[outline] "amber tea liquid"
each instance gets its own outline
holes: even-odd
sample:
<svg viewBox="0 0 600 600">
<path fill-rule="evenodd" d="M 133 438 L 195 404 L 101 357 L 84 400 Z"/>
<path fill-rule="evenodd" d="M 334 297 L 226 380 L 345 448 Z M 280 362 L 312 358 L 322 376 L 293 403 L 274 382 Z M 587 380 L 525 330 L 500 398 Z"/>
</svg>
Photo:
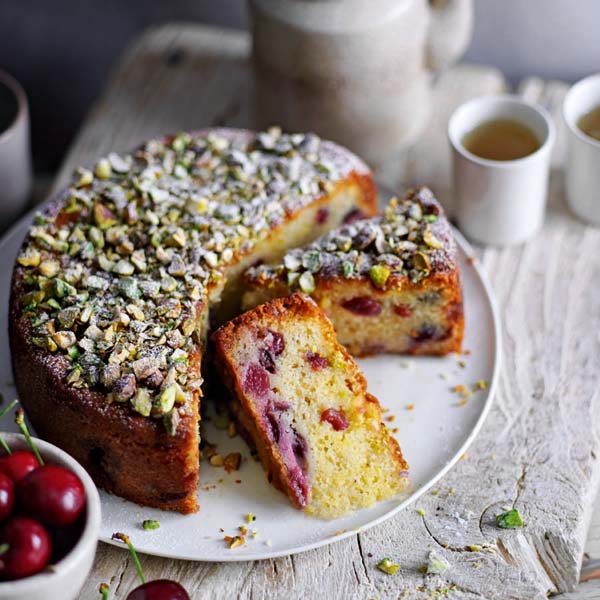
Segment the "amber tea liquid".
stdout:
<svg viewBox="0 0 600 600">
<path fill-rule="evenodd" d="M 500 161 L 506 161 L 522 158 L 538 150 L 541 144 L 532 130 L 519 122 L 509 119 L 494 119 L 481 124 L 463 137 L 462 144 L 467 150 L 476 156 L 486 159 Z"/>
<path fill-rule="evenodd" d="M 600 141 L 600 104 L 584 115 L 578 120 L 577 125 L 579 129 L 589 136 L 599 141 Z"/>
</svg>

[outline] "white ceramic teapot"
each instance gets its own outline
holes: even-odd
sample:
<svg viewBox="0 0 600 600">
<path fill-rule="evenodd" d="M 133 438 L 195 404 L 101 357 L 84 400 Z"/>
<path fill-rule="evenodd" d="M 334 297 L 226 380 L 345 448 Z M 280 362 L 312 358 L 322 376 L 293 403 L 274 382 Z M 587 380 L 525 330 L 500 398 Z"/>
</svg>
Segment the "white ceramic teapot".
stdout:
<svg viewBox="0 0 600 600">
<path fill-rule="evenodd" d="M 430 79 L 427 67 L 440 68 L 454 61 L 461 55 L 470 39 L 472 22 L 472 0 L 312 0 L 249 0 L 253 34 L 253 53 L 257 84 L 256 104 L 258 125 L 281 124 L 286 130 L 312 130 L 349 147 L 375 165 L 388 159 L 390 154 L 413 143 L 426 125 L 430 109 Z"/>
</svg>

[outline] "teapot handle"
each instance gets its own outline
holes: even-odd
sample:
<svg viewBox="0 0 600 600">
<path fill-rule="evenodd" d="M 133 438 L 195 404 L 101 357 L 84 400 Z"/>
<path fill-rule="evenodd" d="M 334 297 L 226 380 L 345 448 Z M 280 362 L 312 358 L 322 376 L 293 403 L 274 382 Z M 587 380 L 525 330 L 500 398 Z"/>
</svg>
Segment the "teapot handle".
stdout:
<svg viewBox="0 0 600 600">
<path fill-rule="evenodd" d="M 473 0 L 427 0 L 429 5 L 430 21 L 427 46 L 427 66 L 433 70 L 440 70 L 459 60 L 471 40 L 473 20 Z"/>
</svg>

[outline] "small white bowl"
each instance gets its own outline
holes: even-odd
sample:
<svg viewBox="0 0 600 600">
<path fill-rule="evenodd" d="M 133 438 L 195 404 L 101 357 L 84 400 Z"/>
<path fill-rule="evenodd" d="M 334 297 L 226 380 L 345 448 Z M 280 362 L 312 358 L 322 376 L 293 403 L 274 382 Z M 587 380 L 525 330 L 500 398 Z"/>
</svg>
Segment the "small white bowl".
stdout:
<svg viewBox="0 0 600 600">
<path fill-rule="evenodd" d="M 64 466 L 74 472 L 80 479 L 84 486 L 87 502 L 85 523 L 80 537 L 76 544 L 66 556 L 48 570 L 20 580 L 0 582 L 0 600 L 48 600 L 53 599 L 74 600 L 82 587 L 91 569 L 98 541 L 101 514 L 99 494 L 95 485 L 85 470 L 69 455 L 52 444 L 34 438 L 35 443 L 46 463 Z M 25 439 L 22 435 L 13 433 L 0 433 L 12 450 L 28 449 Z"/>
</svg>

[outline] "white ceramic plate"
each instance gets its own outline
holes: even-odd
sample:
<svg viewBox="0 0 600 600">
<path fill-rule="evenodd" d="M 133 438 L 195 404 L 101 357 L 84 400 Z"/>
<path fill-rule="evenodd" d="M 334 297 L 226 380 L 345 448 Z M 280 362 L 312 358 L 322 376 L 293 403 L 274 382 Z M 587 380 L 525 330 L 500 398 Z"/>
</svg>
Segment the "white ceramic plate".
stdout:
<svg viewBox="0 0 600 600">
<path fill-rule="evenodd" d="M 203 429 L 203 436 L 212 443 L 217 443 L 219 453 L 241 452 L 244 458 L 239 471 L 228 474 L 223 470 L 202 462 L 199 495 L 201 509 L 197 514 L 185 516 L 142 507 L 101 491 L 103 515 L 100 538 L 109 543 L 112 532 L 123 531 L 130 535 L 139 551 L 154 555 L 201 561 L 234 561 L 263 559 L 297 553 L 348 537 L 384 521 L 412 503 L 445 474 L 466 450 L 480 428 L 489 409 L 498 378 L 500 354 L 499 322 L 490 287 L 475 261 L 468 258 L 475 255 L 465 240 L 455 231 L 460 250 L 466 320 L 464 349 L 470 351 L 469 355 L 439 358 L 427 357 L 378 356 L 360 361 L 371 391 L 395 419 L 389 425 L 398 429 L 397 436 L 410 467 L 411 490 L 405 497 L 385 502 L 334 521 L 324 521 L 312 518 L 291 507 L 286 497 L 268 484 L 261 466 L 250 457 L 247 446 L 237 437 L 232 439 L 208 422 Z M 14 259 L 31 218 L 26 217 L 4 237 L 0 245 L 0 283 L 1 331 L 6 332 L 9 285 Z M 0 339 L 0 390 L 8 399 L 14 396 L 7 335 Z M 246 526 L 259 534 L 254 538 L 249 535 L 246 546 L 232 549 L 223 541 L 224 535 L 236 535 L 247 513 L 255 515 L 257 520 Z M 479 379 L 489 382 L 488 389 L 472 394 L 465 406 L 458 405 L 459 396 L 450 390 L 456 384 L 474 385 Z M 160 530 L 144 531 L 141 526 L 143 519 L 160 520 Z M 7 421 L 1 425 L 3 429 L 11 429 Z"/>
</svg>

